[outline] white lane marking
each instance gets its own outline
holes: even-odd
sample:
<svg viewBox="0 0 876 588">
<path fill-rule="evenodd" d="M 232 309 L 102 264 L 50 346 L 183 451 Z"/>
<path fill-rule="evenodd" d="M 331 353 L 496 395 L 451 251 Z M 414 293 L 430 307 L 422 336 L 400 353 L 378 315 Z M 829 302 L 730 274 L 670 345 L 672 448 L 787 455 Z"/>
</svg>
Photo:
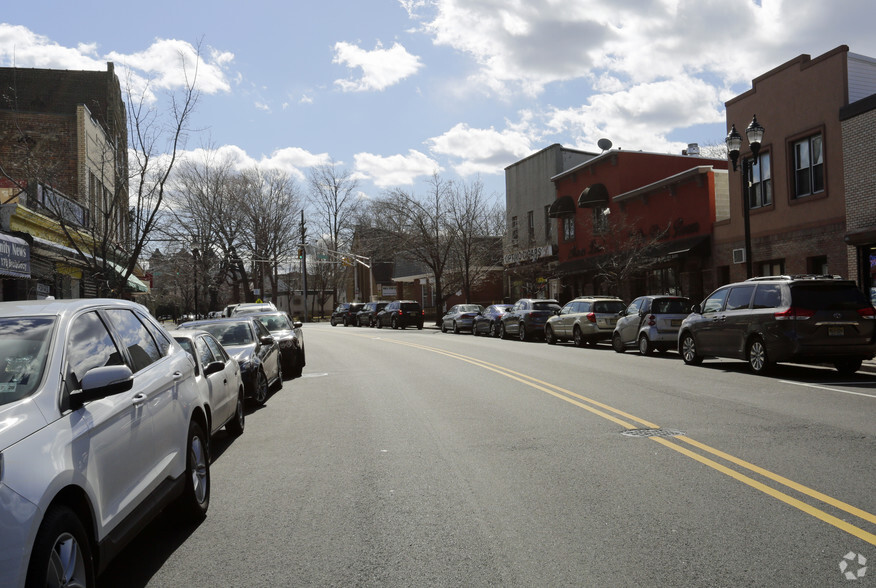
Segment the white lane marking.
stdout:
<svg viewBox="0 0 876 588">
<path fill-rule="evenodd" d="M 830 387 L 807 383 L 784 380 L 780 380 L 780 383 L 784 383 L 830 391 L 843 393 L 845 394 L 862 396 L 876 399 L 876 394 L 868 394 L 846 390 L 839 389 Z"/>
</svg>

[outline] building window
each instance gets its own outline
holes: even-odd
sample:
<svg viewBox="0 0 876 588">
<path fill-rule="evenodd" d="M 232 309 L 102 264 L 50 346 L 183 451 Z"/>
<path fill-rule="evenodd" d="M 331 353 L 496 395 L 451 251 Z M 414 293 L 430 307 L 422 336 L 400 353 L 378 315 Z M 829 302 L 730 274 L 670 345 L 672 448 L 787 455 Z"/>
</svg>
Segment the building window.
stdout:
<svg viewBox="0 0 876 588">
<path fill-rule="evenodd" d="M 823 157 L 822 135 L 819 134 L 794 143 L 793 147 L 795 170 L 795 199 L 824 191 L 824 180 Z"/>
<path fill-rule="evenodd" d="M 647 289 L 649 292 L 673 295 L 681 295 L 681 290 L 677 278 L 675 268 L 671 267 L 661 268 L 649 271 L 647 279 Z"/>
<path fill-rule="evenodd" d="M 827 256 L 818 256 L 814 257 L 807 258 L 807 269 L 808 273 L 818 275 L 829 275 Z"/>
<path fill-rule="evenodd" d="M 606 233 L 609 229 L 608 219 L 610 212 L 609 208 L 606 206 L 598 207 L 593 208 L 593 223 L 594 233 L 599 234 Z"/>
<path fill-rule="evenodd" d="M 569 216 L 564 218 L 563 219 L 563 233 L 564 241 L 574 241 L 575 237 L 575 216 Z"/>
<path fill-rule="evenodd" d="M 528 242 L 531 246 L 535 241 L 535 232 L 534 211 L 529 211 L 527 220 L 528 224 Z"/>
<path fill-rule="evenodd" d="M 773 261 L 762 262 L 760 266 L 761 271 L 759 276 L 779 276 L 784 275 L 785 271 L 784 260 L 771 260 Z"/>
<path fill-rule="evenodd" d="M 749 165 L 750 172 L 749 207 L 753 209 L 772 205 L 773 201 L 771 176 L 770 157 L 769 153 L 764 153 L 759 155 L 756 165 Z"/>
<path fill-rule="evenodd" d="M 554 221 L 550 216 L 550 205 L 546 205 L 544 208 L 544 218 L 545 238 L 545 242 L 547 243 L 551 242 L 553 230 L 552 229 Z"/>
<path fill-rule="evenodd" d="M 512 246 L 516 247 L 518 245 L 519 237 L 519 232 L 518 217 L 514 215 L 511 220 L 511 234 Z"/>
</svg>

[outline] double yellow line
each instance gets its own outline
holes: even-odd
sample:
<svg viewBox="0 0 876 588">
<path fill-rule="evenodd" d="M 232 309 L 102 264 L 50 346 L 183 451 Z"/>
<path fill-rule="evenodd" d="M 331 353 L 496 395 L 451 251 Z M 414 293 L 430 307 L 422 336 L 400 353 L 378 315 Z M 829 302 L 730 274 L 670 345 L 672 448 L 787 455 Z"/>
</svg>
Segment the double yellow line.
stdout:
<svg viewBox="0 0 876 588">
<path fill-rule="evenodd" d="M 858 508 L 746 461 L 716 449 L 682 434 L 670 437 L 650 436 L 649 439 L 688 457 L 850 534 L 876 546 L 876 535 L 826 512 L 711 458 L 710 455 L 767 479 L 872 524 L 876 525 L 876 515 Z M 628 430 L 641 428 L 660 429 L 658 425 L 590 398 L 521 373 L 492 363 L 449 351 L 410 342 L 381 338 L 385 342 L 415 348 L 442 355 L 477 366 L 553 396 L 621 426 Z M 692 450 L 688 446 L 698 449 L 700 453 Z"/>
</svg>

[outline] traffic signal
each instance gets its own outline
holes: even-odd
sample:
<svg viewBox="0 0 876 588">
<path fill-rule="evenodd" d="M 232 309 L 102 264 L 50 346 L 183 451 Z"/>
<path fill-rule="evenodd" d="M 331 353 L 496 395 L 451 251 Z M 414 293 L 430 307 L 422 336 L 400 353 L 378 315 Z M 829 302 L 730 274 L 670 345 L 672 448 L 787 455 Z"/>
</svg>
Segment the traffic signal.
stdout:
<svg viewBox="0 0 876 588">
<path fill-rule="evenodd" d="M 298 247 L 297 254 L 299 260 L 303 259 L 304 258 L 304 254 L 305 252 L 304 247 Z"/>
</svg>

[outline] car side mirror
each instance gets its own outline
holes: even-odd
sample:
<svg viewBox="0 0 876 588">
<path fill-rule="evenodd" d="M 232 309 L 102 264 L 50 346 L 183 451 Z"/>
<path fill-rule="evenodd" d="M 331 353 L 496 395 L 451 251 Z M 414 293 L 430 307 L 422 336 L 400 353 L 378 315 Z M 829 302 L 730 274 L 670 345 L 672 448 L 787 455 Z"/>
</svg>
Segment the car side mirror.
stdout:
<svg viewBox="0 0 876 588">
<path fill-rule="evenodd" d="M 126 365 L 114 365 L 97 367 L 90 370 L 85 374 L 80 382 L 81 386 L 80 390 L 75 390 L 70 394 L 69 403 L 71 409 L 76 410 L 86 402 L 103 398 L 132 389 L 133 385 L 133 376 L 130 368 Z"/>
<path fill-rule="evenodd" d="M 696 314 L 702 314 L 701 308 L 700 304 L 693 304 L 691 307 L 690 312 Z"/>
<path fill-rule="evenodd" d="M 274 340 L 273 336 L 264 336 L 259 338 L 260 342 L 264 345 L 270 345 L 274 344 L 275 340 Z"/>
<path fill-rule="evenodd" d="M 293 327 L 297 329 L 302 327 L 303 325 L 304 324 L 300 321 L 296 321 L 293 323 Z"/>
<path fill-rule="evenodd" d="M 208 376 L 212 374 L 217 373 L 223 370 L 225 366 L 224 362 L 220 361 L 212 361 L 204 367 L 204 374 Z"/>
</svg>

